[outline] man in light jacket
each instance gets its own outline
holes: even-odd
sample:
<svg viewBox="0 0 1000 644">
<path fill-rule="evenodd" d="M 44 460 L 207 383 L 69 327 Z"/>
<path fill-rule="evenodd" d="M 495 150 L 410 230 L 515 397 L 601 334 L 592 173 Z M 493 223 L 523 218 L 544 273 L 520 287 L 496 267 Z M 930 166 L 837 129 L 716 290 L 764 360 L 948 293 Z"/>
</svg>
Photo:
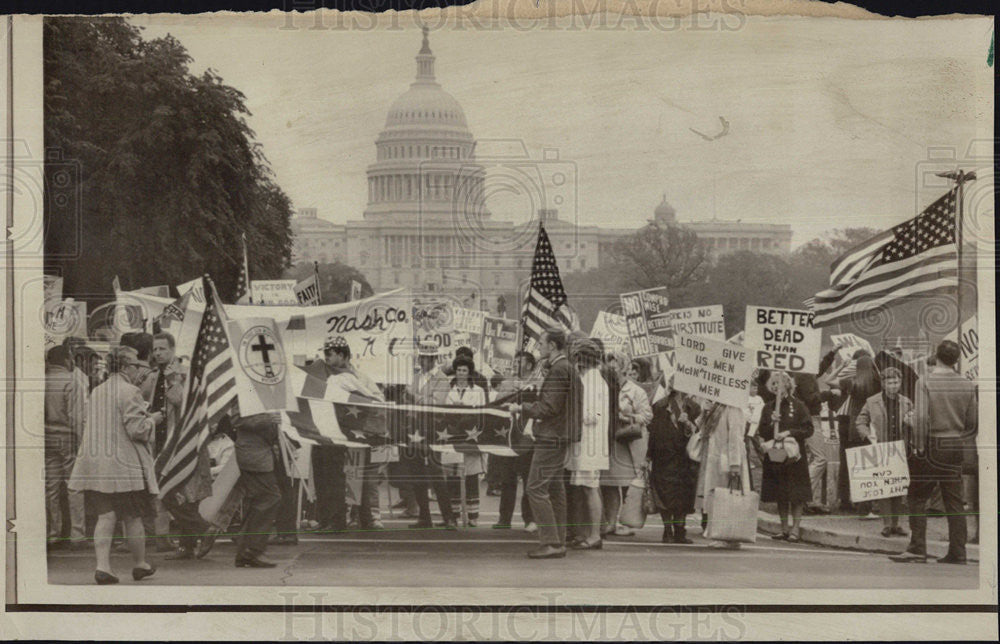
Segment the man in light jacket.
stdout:
<svg viewBox="0 0 1000 644">
<path fill-rule="evenodd" d="M 905 552 L 890 557 L 894 562 L 926 562 L 926 505 L 936 485 L 940 487 L 949 529 L 949 553 L 936 561 L 948 564 L 966 564 L 967 526 L 963 503 L 962 464 L 967 443 L 975 439 L 978 429 L 978 393 L 976 384 L 960 375 L 955 368 L 962 351 L 957 343 L 947 340 L 939 345 L 935 353 L 936 363 L 917 383 L 915 396 L 912 450 L 909 465 L 911 480 L 908 491 L 910 542 Z"/>
</svg>

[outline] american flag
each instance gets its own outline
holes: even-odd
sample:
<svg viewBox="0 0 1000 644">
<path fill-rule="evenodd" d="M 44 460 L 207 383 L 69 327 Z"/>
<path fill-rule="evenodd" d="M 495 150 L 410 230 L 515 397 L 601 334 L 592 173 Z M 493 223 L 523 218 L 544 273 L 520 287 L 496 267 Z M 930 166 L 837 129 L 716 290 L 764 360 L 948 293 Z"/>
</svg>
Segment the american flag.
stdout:
<svg viewBox="0 0 1000 644">
<path fill-rule="evenodd" d="M 245 233 L 241 236 L 242 250 L 242 263 L 236 291 L 236 304 L 252 303 L 252 295 L 249 290 L 249 281 L 248 258 Z"/>
<path fill-rule="evenodd" d="M 922 293 L 928 293 L 957 288 L 956 209 L 957 189 L 953 189 L 937 200 L 919 215 L 859 245 L 836 260 L 831 267 L 831 286 L 815 295 L 813 307 L 815 327 L 849 320 L 853 316 Z"/>
<path fill-rule="evenodd" d="M 562 283 L 551 244 L 543 225 L 540 225 L 538 238 L 535 251 L 529 288 L 522 311 L 522 319 L 523 331 L 522 346 L 527 347 L 538 342 L 543 332 L 550 327 L 563 327 L 569 330 L 579 329 L 578 320 L 575 315 L 566 305 L 567 296 Z"/>
<path fill-rule="evenodd" d="M 211 281 L 205 278 L 204 286 L 207 302 L 195 344 L 194 355 L 189 374 L 188 389 L 183 410 L 178 426 L 174 428 L 156 462 L 156 469 L 160 490 L 160 498 L 164 498 L 187 480 L 194 471 L 200 446 L 207 437 L 210 429 L 223 417 L 239 407 L 232 351 L 225 329 L 225 314 Z"/>
</svg>

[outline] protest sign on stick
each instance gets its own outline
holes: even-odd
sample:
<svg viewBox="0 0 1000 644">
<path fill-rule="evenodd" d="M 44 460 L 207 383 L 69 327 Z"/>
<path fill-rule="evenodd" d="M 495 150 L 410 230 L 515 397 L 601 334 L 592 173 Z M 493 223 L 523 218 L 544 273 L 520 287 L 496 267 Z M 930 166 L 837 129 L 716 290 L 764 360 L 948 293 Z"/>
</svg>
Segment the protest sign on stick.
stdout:
<svg viewBox="0 0 1000 644">
<path fill-rule="evenodd" d="M 860 446 L 846 449 L 845 454 L 847 460 L 851 501 L 857 503 L 906 495 L 910 479 L 905 450 L 904 440 Z"/>
<path fill-rule="evenodd" d="M 709 338 L 715 340 L 722 341 L 726 340 L 723 305 L 710 305 L 712 306 L 695 307 L 669 310 L 668 315 L 674 334 L 682 334 Z"/>
<path fill-rule="evenodd" d="M 870 356 L 874 357 L 876 353 L 869 342 L 865 339 L 853 333 L 830 335 L 831 340 L 838 350 L 842 359 L 847 360 L 852 359 L 854 353 L 859 349 L 867 351 Z"/>
<path fill-rule="evenodd" d="M 589 337 L 601 339 L 607 351 L 617 351 L 628 355 L 630 351 L 629 337 L 625 317 L 621 315 L 605 311 L 598 312 Z"/>
<path fill-rule="evenodd" d="M 518 321 L 498 317 L 486 316 L 483 335 L 483 361 L 487 364 L 496 372 L 506 377 L 514 376 L 515 364 L 515 354 L 517 350 Z"/>
<path fill-rule="evenodd" d="M 227 321 L 227 331 L 239 368 L 235 370 L 241 414 L 245 416 L 271 411 L 297 410 L 298 406 L 288 379 L 289 365 L 280 334 L 274 320 L 270 318 L 249 318 Z"/>
<path fill-rule="evenodd" d="M 753 368 L 752 351 L 743 347 L 704 338 L 677 334 L 676 338 L 674 389 L 728 405 L 743 408 L 748 402 L 751 376 Z"/>
<path fill-rule="evenodd" d="M 978 357 L 979 349 L 978 326 L 978 316 L 974 315 L 961 324 L 962 334 L 960 340 L 957 336 L 957 331 L 953 331 L 945 336 L 946 340 L 954 341 L 959 344 L 962 353 L 960 365 L 962 375 L 968 379 L 975 381 L 978 377 Z"/>
<path fill-rule="evenodd" d="M 747 309 L 744 346 L 756 350 L 756 367 L 789 372 L 817 374 L 819 366 L 822 336 L 822 329 L 814 328 L 812 323 L 814 314 L 810 311 L 748 305 Z"/>
<path fill-rule="evenodd" d="M 668 310 L 669 300 L 664 287 L 619 294 L 630 345 L 631 357 L 642 357 L 651 356 L 674 348 L 674 339 Z"/>
<path fill-rule="evenodd" d="M 296 280 L 251 280 L 251 286 L 252 300 L 255 305 L 297 305 L 299 301 L 296 292 Z"/>
</svg>

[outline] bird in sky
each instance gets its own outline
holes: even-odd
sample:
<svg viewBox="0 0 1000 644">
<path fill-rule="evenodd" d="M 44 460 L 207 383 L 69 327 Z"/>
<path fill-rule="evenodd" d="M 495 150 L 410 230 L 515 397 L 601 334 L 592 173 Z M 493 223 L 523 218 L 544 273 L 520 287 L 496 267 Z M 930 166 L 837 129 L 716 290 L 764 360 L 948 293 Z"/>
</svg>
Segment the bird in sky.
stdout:
<svg viewBox="0 0 1000 644">
<path fill-rule="evenodd" d="M 730 122 L 721 115 L 719 119 L 723 129 L 721 132 L 713 136 L 706 135 L 692 128 L 688 129 L 706 141 L 713 141 L 727 135 L 730 129 Z"/>
</svg>

